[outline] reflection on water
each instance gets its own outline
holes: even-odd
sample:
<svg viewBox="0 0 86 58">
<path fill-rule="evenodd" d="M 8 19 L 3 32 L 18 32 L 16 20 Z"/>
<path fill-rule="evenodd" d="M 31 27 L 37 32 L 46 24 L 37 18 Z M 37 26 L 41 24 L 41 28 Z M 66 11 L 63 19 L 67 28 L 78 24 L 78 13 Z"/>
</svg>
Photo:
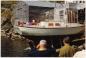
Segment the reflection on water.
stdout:
<svg viewBox="0 0 86 58">
<path fill-rule="evenodd" d="M 23 51 L 28 45 L 25 41 L 25 40 L 18 39 L 14 40 L 9 39 L 4 37 L 2 37 L 1 42 L 1 55 L 4 56 L 16 56 L 14 57 L 19 56 L 23 56 L 23 52 L 25 51 Z"/>
</svg>

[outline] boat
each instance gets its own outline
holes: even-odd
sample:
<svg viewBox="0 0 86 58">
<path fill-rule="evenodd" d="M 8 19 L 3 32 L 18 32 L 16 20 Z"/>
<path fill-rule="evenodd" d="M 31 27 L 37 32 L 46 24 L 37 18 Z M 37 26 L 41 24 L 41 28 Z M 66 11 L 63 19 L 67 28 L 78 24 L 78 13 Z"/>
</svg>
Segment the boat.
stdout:
<svg viewBox="0 0 86 58">
<path fill-rule="evenodd" d="M 39 1 L 41 2 L 21 2 L 17 4 L 19 5 L 16 5 L 16 9 L 14 9 L 14 11 L 16 19 L 15 21 L 18 20 L 20 20 L 14 23 L 16 24 L 13 24 L 14 26 L 15 33 L 17 33 L 21 35 L 25 35 L 38 36 L 47 36 L 51 35 L 49 36 L 54 35 L 70 35 L 79 33 L 84 30 L 85 30 L 85 26 L 81 24 L 79 24 L 78 19 L 78 15 L 77 11 L 80 10 L 76 7 L 78 7 L 76 3 L 71 4 L 73 3 L 64 4 L 49 2 L 45 2 Z M 34 18 L 35 20 L 39 20 L 40 19 L 35 19 L 35 18 L 39 17 L 41 17 L 41 16 L 45 18 L 40 18 L 41 21 L 39 23 L 35 23 L 35 21 L 33 20 L 34 21 L 33 25 L 32 22 L 27 22 L 33 19 L 32 18 Z M 82 7 L 83 5 L 79 3 Z M 21 5 L 22 6 L 18 7 L 17 6 Z M 81 9 L 80 6 L 79 8 Z M 40 14 L 39 16 L 37 15 Z M 18 12 L 15 12 L 16 11 Z"/>
<path fill-rule="evenodd" d="M 80 33 L 83 29 L 84 31 L 84 26 L 80 24 L 76 23 L 66 23 L 68 24 L 63 23 L 59 22 L 61 23 L 55 22 L 43 22 L 39 23 L 39 27 L 38 25 L 24 26 L 26 25 L 22 26 L 15 26 L 15 30 L 14 28 L 15 32 L 16 32 L 22 35 L 27 35 L 40 36 L 44 36 L 57 35 L 68 35 Z"/>
</svg>

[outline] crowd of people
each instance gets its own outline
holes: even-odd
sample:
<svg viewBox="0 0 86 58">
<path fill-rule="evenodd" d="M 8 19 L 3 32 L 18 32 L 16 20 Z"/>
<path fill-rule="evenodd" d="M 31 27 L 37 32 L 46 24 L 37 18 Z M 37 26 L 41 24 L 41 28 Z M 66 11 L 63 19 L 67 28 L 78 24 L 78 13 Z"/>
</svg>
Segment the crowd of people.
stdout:
<svg viewBox="0 0 86 58">
<path fill-rule="evenodd" d="M 73 46 L 70 44 L 71 42 L 69 37 L 65 37 L 63 40 L 64 47 L 63 45 L 60 49 L 56 49 L 52 47 L 50 48 L 48 48 L 48 44 L 46 40 L 44 40 L 44 39 L 39 41 L 38 45 L 33 47 L 29 50 L 27 50 L 28 52 L 26 54 L 27 57 L 74 57 L 78 57 L 78 52 L 80 53 L 80 51 L 83 51 L 81 50 L 85 51 L 85 44 L 80 45 L 82 46 L 77 47 L 77 48 Z M 33 44 L 31 42 L 33 41 L 28 41 L 31 43 L 28 43 L 32 46 L 31 44 Z M 85 52 L 84 57 L 86 54 Z M 83 54 L 81 54 L 81 55 L 82 55 Z M 79 54 L 79 56 L 80 56 L 80 55 Z M 77 56 L 76 56 L 76 55 L 77 55 Z"/>
<path fill-rule="evenodd" d="M 76 45 L 71 45 L 71 43 L 70 36 L 69 38 L 68 36 L 63 39 L 63 44 L 64 44 L 61 48 L 57 49 L 52 47 L 52 44 L 50 49 L 49 45 L 48 47 L 48 43 L 46 39 L 45 41 L 44 39 L 39 41 L 38 45 L 36 47 L 35 44 L 33 41 L 34 40 L 31 40 L 27 38 L 27 39 L 23 37 L 22 38 L 26 40 L 28 43 L 30 47 L 25 49 L 24 48 L 25 52 L 24 55 L 28 57 L 81 57 L 86 55 L 85 44 L 84 42 L 82 45 L 81 45 L 77 47 Z M 9 38 L 13 39 L 14 38 L 10 35 Z M 12 33 L 8 33 L 10 34 Z"/>
</svg>

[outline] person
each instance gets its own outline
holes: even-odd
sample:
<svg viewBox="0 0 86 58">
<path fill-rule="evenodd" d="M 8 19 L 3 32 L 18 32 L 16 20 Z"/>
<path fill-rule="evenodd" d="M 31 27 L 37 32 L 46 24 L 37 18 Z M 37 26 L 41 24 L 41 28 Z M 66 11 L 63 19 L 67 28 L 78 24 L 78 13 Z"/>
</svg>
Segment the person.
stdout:
<svg viewBox="0 0 86 58">
<path fill-rule="evenodd" d="M 86 58 L 86 51 L 85 46 L 86 44 L 84 42 L 83 44 L 79 46 L 80 51 L 79 49 L 79 51 L 75 53 L 73 57 L 76 58 Z"/>
<path fill-rule="evenodd" d="M 78 52 L 79 50 L 78 46 L 74 45 L 71 46 L 74 48 L 76 54 L 77 50 Z"/>
<path fill-rule="evenodd" d="M 73 58 L 86 58 L 86 50 L 81 50 L 83 51 L 79 51 L 74 54 Z"/>
<path fill-rule="evenodd" d="M 30 24 L 27 20 L 26 25 L 27 28 Z"/>
<path fill-rule="evenodd" d="M 32 23 L 32 25 L 36 25 L 36 22 L 33 18 Z"/>
<path fill-rule="evenodd" d="M 73 56 L 75 52 L 74 48 L 70 45 L 70 41 L 69 37 L 65 37 L 67 38 L 64 38 L 63 43 L 64 45 L 61 49 L 60 47 L 59 56 L 62 57 L 72 57 Z"/>
<path fill-rule="evenodd" d="M 47 46 L 47 41 L 45 40 L 40 40 L 39 44 L 37 45 L 36 50 L 32 51 L 30 51 L 32 52 L 27 55 L 30 57 L 51 57 L 55 56 L 55 51 L 52 49 L 48 49 Z"/>
<path fill-rule="evenodd" d="M 26 38 L 26 42 L 30 45 L 24 49 L 24 56 L 27 57 L 29 56 L 27 55 L 32 56 L 31 53 L 36 50 L 35 47 L 34 41 L 30 39 Z"/>
<path fill-rule="evenodd" d="M 77 48 L 80 50 L 81 52 L 81 50 L 85 49 L 85 43 L 84 43 Z"/>
</svg>

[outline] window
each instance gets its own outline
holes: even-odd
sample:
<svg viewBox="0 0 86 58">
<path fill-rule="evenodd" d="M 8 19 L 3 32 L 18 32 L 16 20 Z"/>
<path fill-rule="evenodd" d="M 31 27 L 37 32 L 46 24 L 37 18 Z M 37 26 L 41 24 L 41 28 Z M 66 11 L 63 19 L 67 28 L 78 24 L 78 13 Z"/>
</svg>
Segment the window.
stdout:
<svg viewBox="0 0 86 58">
<path fill-rule="evenodd" d="M 53 23 L 49 23 L 48 26 L 54 26 L 54 24 Z"/>
</svg>

